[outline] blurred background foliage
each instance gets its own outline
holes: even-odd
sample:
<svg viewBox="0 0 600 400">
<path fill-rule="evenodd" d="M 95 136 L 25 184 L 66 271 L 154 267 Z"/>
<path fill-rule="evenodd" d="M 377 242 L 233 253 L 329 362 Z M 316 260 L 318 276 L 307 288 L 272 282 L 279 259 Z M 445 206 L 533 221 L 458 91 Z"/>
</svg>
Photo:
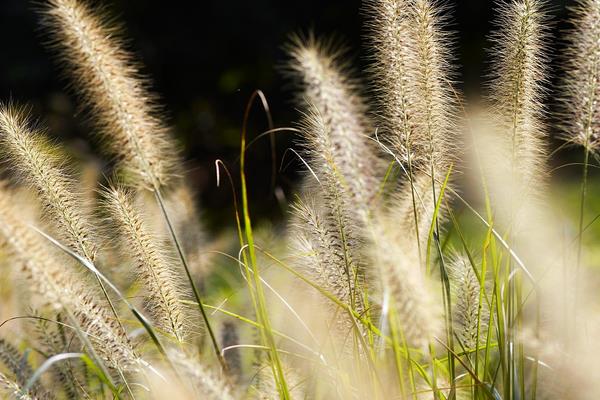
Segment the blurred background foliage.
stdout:
<svg viewBox="0 0 600 400">
<path fill-rule="evenodd" d="M 191 184 L 198 191 L 208 227 L 217 229 L 232 216 L 231 194 L 227 186 L 216 188 L 214 161 L 222 159 L 235 175 L 238 167 L 239 141 L 244 109 L 253 90 L 260 89 L 266 94 L 276 127 L 294 126 L 298 114 L 292 100 L 293 88 L 281 71 L 287 58 L 283 47 L 291 34 L 313 30 L 319 35 L 332 36 L 349 48 L 348 56 L 358 77 L 363 77 L 366 64 L 362 33 L 361 5 L 359 0 L 330 0 L 278 1 L 272 0 L 188 1 L 104 0 L 107 11 L 123 25 L 130 49 L 135 51 L 163 104 L 166 118 L 180 142 Z M 0 34 L 2 38 L 0 70 L 0 97 L 31 104 L 34 111 L 49 128 L 50 135 L 69 144 L 88 161 L 102 163 L 96 144 L 90 137 L 91 129 L 77 105 L 77 100 L 67 89 L 49 50 L 44 47 L 44 31 L 40 28 L 34 2 L 23 0 L 0 0 Z M 455 32 L 458 87 L 476 101 L 486 72 L 487 35 L 492 27 L 494 1 L 489 0 L 447 0 L 452 15 L 450 28 Z M 271 189 L 271 163 L 268 138 L 251 147 L 248 156 L 248 175 L 253 213 L 277 221 L 283 214 L 282 207 Z M 277 134 L 277 185 L 289 199 L 301 166 L 289 152 L 281 163 L 285 150 L 293 145 L 293 133 Z M 554 17 L 553 32 L 563 29 L 567 6 L 574 0 L 554 0 L 549 3 L 549 11 Z M 558 179 L 569 182 L 575 204 L 580 174 L 577 167 L 558 169 Z M 254 136 L 267 129 L 266 117 L 259 107 L 254 107 L 248 134 Z M 566 151 L 553 161 L 554 166 L 580 161 L 581 154 Z M 560 44 L 553 48 L 554 55 L 560 54 Z M 553 149 L 561 144 L 554 141 Z M 550 64 L 556 72 L 555 61 Z"/>
</svg>

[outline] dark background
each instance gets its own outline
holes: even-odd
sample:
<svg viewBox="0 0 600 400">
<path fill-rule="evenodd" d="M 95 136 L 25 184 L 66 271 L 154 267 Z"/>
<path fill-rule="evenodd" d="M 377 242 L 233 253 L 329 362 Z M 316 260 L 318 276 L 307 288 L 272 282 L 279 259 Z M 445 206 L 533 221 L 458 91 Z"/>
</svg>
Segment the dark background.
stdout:
<svg viewBox="0 0 600 400">
<path fill-rule="evenodd" d="M 192 185 L 197 189 L 209 220 L 222 222 L 219 213 L 229 213 L 232 204 L 230 191 L 215 187 L 214 160 L 219 158 L 235 169 L 244 107 L 254 89 L 261 89 L 268 97 L 276 127 L 293 126 L 296 115 L 288 82 L 279 74 L 286 57 L 282 48 L 291 33 L 313 30 L 318 34 L 335 35 L 348 45 L 358 76 L 365 68 L 359 0 L 299 1 L 254 0 L 186 1 L 107 0 L 92 3 L 106 5 L 111 14 L 124 24 L 129 48 L 136 52 L 165 107 L 165 113 L 182 146 Z M 62 141 L 67 141 L 91 155 L 97 153 L 83 115 L 79 115 L 76 100 L 65 88 L 65 82 L 49 50 L 43 46 L 45 32 L 40 29 L 34 5 L 26 0 L 0 0 L 0 98 L 10 98 L 32 104 L 35 113 L 49 126 L 50 134 Z M 449 3 L 452 16 L 450 28 L 456 32 L 456 56 L 461 88 L 471 96 L 478 96 L 485 69 L 487 35 L 491 28 L 494 2 L 482 0 L 456 0 Z M 270 188 L 271 164 L 267 139 L 250 148 L 248 174 L 254 212 L 264 216 L 281 214 Z M 294 161 L 287 169 L 278 173 L 277 182 L 288 196 L 299 166 Z M 573 1 L 554 1 L 549 3 L 549 13 L 555 18 L 554 31 L 560 29 L 565 16 L 565 5 Z M 251 136 L 266 129 L 265 116 L 257 106 L 252 115 Z M 292 135 L 284 132 L 277 137 L 278 167 L 284 150 L 292 145 Z"/>
</svg>

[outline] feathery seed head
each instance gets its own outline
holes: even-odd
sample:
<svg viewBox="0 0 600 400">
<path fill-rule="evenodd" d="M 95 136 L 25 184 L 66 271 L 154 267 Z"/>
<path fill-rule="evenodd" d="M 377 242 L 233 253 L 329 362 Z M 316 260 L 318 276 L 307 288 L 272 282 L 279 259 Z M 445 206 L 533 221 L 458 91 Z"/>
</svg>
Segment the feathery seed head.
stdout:
<svg viewBox="0 0 600 400">
<path fill-rule="evenodd" d="M 441 326 L 441 310 L 433 294 L 432 284 L 424 274 L 425 269 L 421 262 L 425 259 L 430 230 L 432 226 L 435 204 L 432 188 L 431 177 L 424 173 L 418 171 L 412 182 L 407 183 L 399 194 L 392 197 L 388 208 L 377 212 L 373 217 L 373 222 L 370 226 L 371 230 L 371 238 L 368 251 L 370 261 L 378 270 L 378 275 L 385 291 L 389 293 L 402 330 L 409 345 L 419 348 L 426 346 L 430 338 L 438 333 Z M 436 199 L 440 194 L 440 187 L 436 185 Z"/>
<path fill-rule="evenodd" d="M 185 341 L 185 315 L 182 303 L 183 296 L 177 272 L 161 243 L 148 229 L 143 221 L 142 217 L 133 205 L 131 195 L 126 191 L 116 188 L 109 188 L 104 193 L 105 205 L 110 214 L 115 227 L 120 233 L 127 246 L 128 250 L 132 253 L 136 268 L 136 273 L 145 286 L 145 297 L 148 302 L 148 308 L 151 312 L 153 317 L 160 327 L 171 334 L 180 342 Z"/>
<path fill-rule="evenodd" d="M 445 18 L 439 5 L 432 0 L 368 0 L 366 6 L 368 35 L 371 51 L 371 72 L 373 79 L 372 89 L 378 106 L 377 113 L 382 129 L 381 137 L 389 144 L 396 157 L 402 162 L 410 174 L 414 174 L 419 170 L 434 176 L 435 181 L 442 180 L 456 156 L 458 147 L 456 98 L 451 79 L 454 72 L 450 50 L 452 46 L 451 36 L 444 30 Z"/>
<path fill-rule="evenodd" d="M 367 26 L 370 45 L 371 73 L 374 79 L 373 89 L 378 107 L 378 116 L 382 124 L 382 136 L 392 145 L 398 158 L 407 164 L 415 157 L 412 141 L 412 133 L 414 129 L 412 118 L 414 113 L 415 79 L 416 48 L 411 30 L 414 26 L 414 19 L 411 14 L 411 1 L 403 0 L 367 0 L 365 12 L 368 18 Z"/>
<path fill-rule="evenodd" d="M 498 29 L 492 37 L 494 44 L 494 69 L 491 82 L 491 98 L 498 125 L 506 139 L 510 153 L 508 156 L 511 161 L 513 182 L 515 193 L 533 194 L 543 181 L 540 177 L 545 158 L 545 146 L 543 140 L 545 133 L 542 125 L 544 86 L 546 79 L 546 63 L 547 19 L 543 10 L 545 3 L 540 0 L 516 0 L 499 4 Z"/>
<path fill-rule="evenodd" d="M 323 210 L 306 201 L 298 201 L 293 207 L 295 221 L 293 225 L 296 250 L 302 257 L 302 262 L 300 268 L 304 273 L 325 289 L 342 301 L 348 304 L 352 302 L 351 296 L 354 289 L 354 279 L 353 272 L 349 267 L 352 263 L 345 254 L 344 246 L 339 237 L 339 230 L 323 214 Z"/>
<path fill-rule="evenodd" d="M 441 311 L 432 293 L 434 293 L 427 278 L 419 264 L 419 258 L 413 242 L 407 243 L 403 232 L 399 231 L 395 222 L 390 219 L 388 215 L 381 213 L 374 217 L 372 241 L 369 247 L 370 262 L 378 268 L 380 279 L 384 287 L 390 294 L 395 311 L 405 338 L 409 346 L 423 349 L 427 344 L 429 339 L 437 334 L 441 327 Z"/>
<path fill-rule="evenodd" d="M 481 286 L 478 278 L 474 271 L 470 261 L 466 256 L 460 255 L 454 258 L 448 265 L 448 274 L 451 282 L 455 331 L 465 349 L 472 349 L 476 347 L 477 343 L 481 343 L 485 340 L 487 328 L 489 312 L 485 306 L 485 302 L 480 303 L 480 294 Z"/>
<path fill-rule="evenodd" d="M 139 68 L 130 55 L 124 50 L 115 28 L 82 1 L 76 0 L 50 0 L 43 14 L 43 21 L 50 29 L 53 46 L 59 50 L 65 63 L 69 65 L 68 71 L 72 76 L 74 86 L 83 97 L 98 123 L 102 134 L 111 151 L 118 156 L 127 177 L 131 176 L 134 184 L 154 188 L 167 183 L 172 176 L 177 162 L 175 147 L 171 141 L 166 128 L 160 120 L 154 98 L 148 90 L 148 84 L 140 75 Z"/>
<path fill-rule="evenodd" d="M 356 83 L 347 76 L 347 71 L 339 60 L 342 53 L 333 51 L 330 45 L 319 42 L 311 36 L 305 42 L 296 38 L 289 51 L 292 58 L 290 69 L 301 82 L 302 92 L 302 105 L 305 109 L 304 138 L 306 142 L 302 144 L 313 159 L 311 166 L 316 169 L 317 175 L 324 174 L 333 181 L 326 185 L 335 185 L 345 190 L 356 208 L 365 209 L 370 205 L 377 180 L 376 175 L 378 160 L 368 137 L 372 132 L 372 127 L 366 116 L 366 105 L 358 93 Z"/>
<path fill-rule="evenodd" d="M 561 137 L 567 141 L 585 147 L 586 151 L 597 153 L 600 148 L 600 0 L 578 0 L 569 34 L 565 55 L 563 61 L 566 65 L 566 75 L 563 79 L 562 87 L 564 91 L 563 106 L 563 115 L 566 122 Z"/>
<path fill-rule="evenodd" d="M 90 260 L 94 258 L 97 250 L 93 240 L 90 236 L 91 227 L 80 211 L 80 203 L 83 201 L 75 191 L 74 184 L 62 167 L 61 163 L 54 155 L 57 151 L 47 142 L 41 132 L 32 125 L 28 118 L 26 109 L 9 105 L 0 105 L 0 136 L 1 152 L 9 161 L 13 171 L 25 182 L 36 190 L 43 206 L 51 217 L 51 221 L 62 238 L 69 244 L 71 248 Z"/>
<path fill-rule="evenodd" d="M 436 180 L 443 179 L 449 166 L 456 156 L 456 148 L 458 137 L 455 132 L 456 108 L 456 101 L 451 79 L 453 72 L 451 64 L 451 43 L 449 32 L 443 31 L 444 17 L 441 13 L 441 8 L 432 0 L 414 0 L 412 11 L 414 22 L 415 69 L 414 110 L 414 138 L 411 142 L 418 148 L 417 159 L 422 158 L 425 163 L 423 167 L 427 173 L 433 173 Z"/>
<path fill-rule="evenodd" d="M 44 239 L 16 216 L 19 215 L 10 192 L 2 185 L 0 189 L 0 236 L 4 237 L 10 248 L 11 252 L 22 267 L 25 278 L 31 282 L 33 290 L 41 296 L 45 302 L 57 310 L 68 309 L 75 317 L 83 330 L 89 334 L 92 342 L 98 345 L 96 349 L 111 367 L 127 371 L 136 365 L 138 359 L 126 334 L 110 314 L 107 308 L 93 291 L 89 289 L 86 281 L 69 270 L 69 263 L 48 244 Z"/>
</svg>

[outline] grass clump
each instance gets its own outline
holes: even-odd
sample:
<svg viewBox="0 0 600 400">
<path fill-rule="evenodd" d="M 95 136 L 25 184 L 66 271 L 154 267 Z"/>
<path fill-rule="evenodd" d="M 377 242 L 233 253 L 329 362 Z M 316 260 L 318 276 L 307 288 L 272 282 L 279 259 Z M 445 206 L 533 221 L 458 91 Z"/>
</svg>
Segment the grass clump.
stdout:
<svg viewBox="0 0 600 400">
<path fill-rule="evenodd" d="M 0 262 L 25 295 L 0 291 L 7 312 L 0 342 L 0 389 L 5 397 L 20 399 L 72 398 L 327 399 L 506 399 L 593 398 L 600 389 L 596 365 L 600 349 L 595 339 L 600 332 L 596 281 L 598 271 L 588 267 L 590 249 L 582 238 L 592 223 L 584 212 L 590 177 L 587 170 L 597 162 L 599 116 L 600 2 L 579 0 L 565 41 L 568 57 L 561 62 L 562 79 L 553 79 L 547 66 L 552 43 L 548 34 L 548 6 L 541 0 L 507 0 L 498 3 L 485 104 L 472 106 L 454 85 L 453 36 L 448 30 L 449 10 L 432 0 L 367 0 L 363 7 L 370 65 L 364 82 L 357 78 L 343 52 L 330 41 L 302 34 L 291 39 L 286 74 L 297 86 L 298 127 L 273 129 L 265 94 L 254 91 L 244 115 L 239 162 L 240 190 L 224 162 L 216 160 L 218 184 L 224 171 L 232 184 L 235 213 L 233 237 L 212 243 L 201 227 L 195 202 L 182 170 L 182 163 L 149 84 L 125 46 L 122 33 L 102 12 L 79 0 L 49 0 L 38 8 L 62 64 L 114 163 L 110 164 L 112 177 L 90 182 L 59 146 L 48 141 L 40 125 L 32 124 L 29 110 L 9 102 L 0 107 L 0 150 L 7 179 L 0 186 Z M 261 104 L 268 116 L 270 134 L 286 128 L 297 133 L 298 156 L 306 167 L 283 230 L 254 224 L 247 180 L 248 120 L 254 100 Z M 547 94 L 553 81 L 558 81 L 560 137 L 584 150 L 578 221 L 549 217 L 558 213 L 548 187 L 555 184 L 550 168 L 549 113 L 556 108 Z"/>
</svg>

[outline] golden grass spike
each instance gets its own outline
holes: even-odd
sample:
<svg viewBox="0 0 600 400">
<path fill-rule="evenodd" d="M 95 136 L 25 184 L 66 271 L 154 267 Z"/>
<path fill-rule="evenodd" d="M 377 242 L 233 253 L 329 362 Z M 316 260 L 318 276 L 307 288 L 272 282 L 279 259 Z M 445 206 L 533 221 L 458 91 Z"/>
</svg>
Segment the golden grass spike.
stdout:
<svg viewBox="0 0 600 400">
<path fill-rule="evenodd" d="M 544 84 L 546 80 L 546 31 L 548 22 L 543 10 L 544 2 L 540 0 L 516 0 L 501 4 L 497 22 L 498 28 L 492 37 L 494 42 L 493 55 L 494 59 L 491 86 L 491 99 L 498 121 L 499 126 L 506 138 L 512 172 L 513 190 L 521 197 L 536 192 L 544 181 L 543 177 L 546 149 L 544 141 L 545 134 L 542 120 L 543 108 Z"/>
<path fill-rule="evenodd" d="M 112 218 L 113 225 L 120 233 L 135 263 L 136 273 L 143 283 L 145 300 L 153 318 L 162 329 L 173 335 L 178 342 L 184 342 L 186 337 L 185 326 L 185 313 L 182 305 L 183 295 L 178 273 L 158 238 L 153 235 L 144 223 L 141 215 L 134 207 L 131 196 L 128 192 L 118 188 L 111 188 L 104 191 L 105 206 Z"/>
<path fill-rule="evenodd" d="M 91 235 L 93 231 L 90 224 L 81 212 L 83 199 L 76 191 L 74 183 L 62 166 L 64 162 L 56 157 L 57 151 L 44 137 L 40 131 L 29 120 L 26 109 L 10 105 L 0 105 L 0 142 L 4 157 L 8 159 L 13 170 L 20 178 L 37 191 L 40 201 L 50 216 L 51 221 L 60 235 L 69 245 L 72 249 L 88 259 L 93 260 L 97 251 L 97 247 Z"/>
<path fill-rule="evenodd" d="M 323 232 L 327 232 L 329 244 L 335 248 L 336 253 L 323 253 L 329 257 L 333 257 L 340 262 L 329 265 L 325 264 L 329 274 L 342 274 L 345 278 L 338 284 L 347 286 L 341 299 L 356 309 L 360 309 L 360 292 L 355 284 L 358 276 L 365 273 L 363 265 L 359 263 L 360 244 L 362 240 L 363 228 L 367 222 L 370 205 L 359 201 L 354 195 L 345 178 L 342 169 L 336 163 L 336 152 L 340 148 L 331 142 L 326 119 L 315 110 L 311 108 L 311 115 L 305 115 L 303 131 L 306 139 L 305 148 L 310 158 L 309 162 L 315 172 L 320 178 L 319 185 L 312 186 L 307 184 L 305 190 L 319 202 L 324 205 L 319 210 Z M 300 211 L 299 218 L 314 217 L 300 208 L 295 211 Z M 337 294 L 341 295 L 341 287 L 337 287 Z M 302 237 L 301 230 L 296 232 Z M 322 260 L 323 263 L 334 260 Z M 321 233 L 315 232 L 318 237 Z"/>
<path fill-rule="evenodd" d="M 18 218 L 18 211 L 9 190 L 2 186 L 0 190 L 0 234 L 6 241 L 15 259 L 15 264 L 22 265 L 25 278 L 31 282 L 32 290 L 41 296 L 45 302 L 57 310 L 67 308 L 72 312 L 84 331 L 88 334 L 97 351 L 111 367 L 126 370 L 135 366 L 138 359 L 128 338 L 99 297 L 87 287 L 86 281 L 69 270 L 69 262 L 56 253 L 43 238 L 24 222 Z"/>
<path fill-rule="evenodd" d="M 563 79 L 564 97 L 564 121 L 566 121 L 562 138 L 569 142 L 585 147 L 586 151 L 597 154 L 600 147 L 600 0 L 578 0 L 571 23 L 572 27 L 569 34 L 565 55 L 562 60 L 565 64 L 566 75 Z"/>
<path fill-rule="evenodd" d="M 50 29 L 52 44 L 61 54 L 76 89 L 82 95 L 101 131 L 106 143 L 113 153 L 117 155 L 126 174 L 135 185 L 144 185 L 149 188 L 155 188 L 167 183 L 172 176 L 177 164 L 176 151 L 166 128 L 160 119 L 154 96 L 150 94 L 147 81 L 141 77 L 138 65 L 133 61 L 133 57 L 126 51 L 115 27 L 111 26 L 99 12 L 88 7 L 82 0 L 50 0 L 44 11 L 44 22 Z"/>
</svg>

